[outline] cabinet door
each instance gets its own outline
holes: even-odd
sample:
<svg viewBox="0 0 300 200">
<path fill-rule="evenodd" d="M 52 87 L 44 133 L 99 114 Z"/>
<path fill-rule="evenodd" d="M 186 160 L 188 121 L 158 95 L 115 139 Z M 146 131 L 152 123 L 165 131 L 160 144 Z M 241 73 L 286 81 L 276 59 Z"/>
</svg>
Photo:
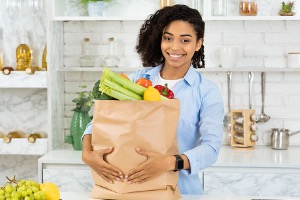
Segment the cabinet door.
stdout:
<svg viewBox="0 0 300 200">
<path fill-rule="evenodd" d="M 281 196 L 300 197 L 300 174 L 274 173 L 265 173 L 243 172 L 238 173 L 212 172 L 204 172 L 204 190 L 206 194 L 211 195 L 233 195 L 256 196 Z"/>
<path fill-rule="evenodd" d="M 56 168 L 58 169 L 43 169 L 43 182 L 47 182 L 48 181 L 53 182 L 59 186 L 61 192 L 91 192 L 92 189 L 94 184 L 93 181 L 91 173 L 92 172 L 88 169 L 60 169 Z"/>
</svg>

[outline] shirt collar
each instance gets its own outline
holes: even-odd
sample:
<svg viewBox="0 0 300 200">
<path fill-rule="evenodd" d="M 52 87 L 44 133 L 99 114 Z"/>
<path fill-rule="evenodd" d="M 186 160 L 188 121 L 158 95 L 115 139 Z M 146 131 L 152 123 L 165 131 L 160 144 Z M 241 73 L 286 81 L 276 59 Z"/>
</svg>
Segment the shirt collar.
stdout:
<svg viewBox="0 0 300 200">
<path fill-rule="evenodd" d="M 195 80 L 199 75 L 200 74 L 200 84 L 202 81 L 201 73 L 199 73 L 196 70 L 193 66 L 192 64 L 191 64 L 189 69 L 184 77 L 184 80 L 190 85 L 192 85 Z M 146 78 L 150 79 L 152 81 L 157 75 L 160 71 L 162 67 L 162 65 L 157 65 L 159 66 L 153 67 L 148 69 L 145 73 Z"/>
</svg>

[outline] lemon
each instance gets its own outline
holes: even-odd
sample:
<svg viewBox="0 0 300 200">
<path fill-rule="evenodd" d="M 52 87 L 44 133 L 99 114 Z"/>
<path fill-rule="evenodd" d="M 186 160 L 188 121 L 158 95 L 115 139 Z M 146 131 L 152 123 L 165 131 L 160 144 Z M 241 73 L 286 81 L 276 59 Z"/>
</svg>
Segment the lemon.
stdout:
<svg viewBox="0 0 300 200">
<path fill-rule="evenodd" d="M 40 188 L 45 194 L 46 200 L 59 200 L 60 198 L 60 192 L 58 186 L 51 182 L 47 182 L 40 184 Z"/>
<path fill-rule="evenodd" d="M 144 95 L 144 100 L 147 101 L 159 101 L 160 99 L 160 94 L 158 90 L 152 86 L 150 86 L 145 90 Z"/>
</svg>

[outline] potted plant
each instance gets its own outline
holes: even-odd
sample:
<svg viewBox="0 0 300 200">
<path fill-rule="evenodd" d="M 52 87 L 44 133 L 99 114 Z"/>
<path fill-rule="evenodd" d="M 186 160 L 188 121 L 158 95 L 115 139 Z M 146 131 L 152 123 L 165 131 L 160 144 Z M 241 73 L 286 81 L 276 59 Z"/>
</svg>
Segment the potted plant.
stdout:
<svg viewBox="0 0 300 200">
<path fill-rule="evenodd" d="M 77 97 L 72 100 L 72 101 L 77 106 L 71 111 L 74 111 L 71 122 L 70 127 L 70 135 L 66 136 L 65 139 L 66 142 L 73 145 L 74 150 L 82 150 L 82 146 L 81 139 L 83 133 L 87 125 L 91 120 L 91 119 L 88 113 L 90 111 L 93 101 L 92 93 L 93 92 L 84 90 L 87 87 L 85 85 L 79 86 L 79 87 L 84 91 L 77 92 Z"/>
<path fill-rule="evenodd" d="M 287 2 L 282 2 L 281 11 L 280 9 L 279 15 L 284 16 L 293 16 L 296 14 L 293 12 L 294 8 L 294 3 L 296 2 L 292 1 L 288 1 L 290 2 L 285 3 Z"/>
<path fill-rule="evenodd" d="M 81 0 L 82 3 L 87 6 L 89 16 L 102 16 L 103 14 L 103 10 L 107 4 L 107 3 L 113 1 L 111 0 Z"/>
</svg>

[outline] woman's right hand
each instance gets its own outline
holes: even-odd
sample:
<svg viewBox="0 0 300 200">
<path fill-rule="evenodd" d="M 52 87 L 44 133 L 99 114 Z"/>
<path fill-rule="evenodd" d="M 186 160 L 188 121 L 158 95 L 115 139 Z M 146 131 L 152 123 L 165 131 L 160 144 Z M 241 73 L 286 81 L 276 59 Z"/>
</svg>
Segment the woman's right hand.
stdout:
<svg viewBox="0 0 300 200">
<path fill-rule="evenodd" d="M 121 170 L 111 165 L 105 161 L 105 155 L 109 154 L 113 152 L 114 148 L 112 147 L 105 149 L 93 150 L 92 148 L 91 141 L 92 135 L 85 135 L 83 138 L 82 160 L 88 165 L 100 176 L 105 180 L 113 184 L 114 180 L 121 181 L 122 181 L 124 177 L 123 174 Z"/>
</svg>

